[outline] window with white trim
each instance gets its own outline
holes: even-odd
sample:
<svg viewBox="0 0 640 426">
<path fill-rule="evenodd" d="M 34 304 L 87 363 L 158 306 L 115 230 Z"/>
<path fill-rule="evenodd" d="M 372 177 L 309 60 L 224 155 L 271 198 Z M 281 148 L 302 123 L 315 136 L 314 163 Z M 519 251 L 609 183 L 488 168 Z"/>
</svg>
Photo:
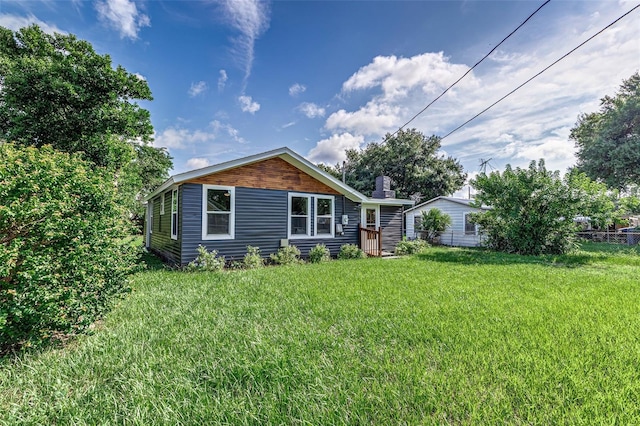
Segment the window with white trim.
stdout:
<svg viewBox="0 0 640 426">
<path fill-rule="evenodd" d="M 148 222 L 149 231 L 150 235 L 153 231 L 154 223 L 154 213 L 153 208 L 154 210 L 154 205 L 153 200 L 149 200 L 149 204 L 148 209 L 149 213 Z"/>
<path fill-rule="evenodd" d="M 470 213 L 464 213 L 464 231 L 465 235 L 476 235 L 477 233 L 477 228 L 476 224 L 472 219 L 470 215 L 472 214 Z"/>
<path fill-rule="evenodd" d="M 288 237 L 292 239 L 301 238 L 332 238 L 335 234 L 334 228 L 335 218 L 335 196 L 294 193 L 289 193 L 288 216 Z M 310 208 L 313 204 L 313 210 Z"/>
<path fill-rule="evenodd" d="M 165 213 L 165 197 L 166 193 L 162 193 L 160 197 L 160 215 L 164 215 Z"/>
<path fill-rule="evenodd" d="M 334 197 L 324 196 L 315 196 L 315 230 L 314 232 L 316 237 L 334 237 Z"/>
<path fill-rule="evenodd" d="M 309 237 L 311 236 L 310 229 L 310 205 L 311 197 L 310 195 L 296 194 L 289 194 L 289 233 L 291 238 Z"/>
<path fill-rule="evenodd" d="M 235 217 L 235 188 L 231 187 L 214 185 L 203 185 L 203 201 L 202 224 L 202 240 L 234 239 Z"/>
<path fill-rule="evenodd" d="M 415 213 L 414 216 L 414 233 L 416 237 L 420 236 L 422 231 L 422 213 Z"/>
<path fill-rule="evenodd" d="M 171 195 L 171 238 L 175 240 L 178 234 L 178 189 L 173 189 Z M 162 198 L 164 199 L 164 195 Z"/>
</svg>

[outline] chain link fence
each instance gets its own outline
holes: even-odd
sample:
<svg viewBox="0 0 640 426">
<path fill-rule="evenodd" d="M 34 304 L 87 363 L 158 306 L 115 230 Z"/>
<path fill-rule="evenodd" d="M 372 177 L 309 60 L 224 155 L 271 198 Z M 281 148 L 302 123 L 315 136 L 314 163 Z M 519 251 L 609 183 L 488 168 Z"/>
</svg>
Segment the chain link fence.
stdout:
<svg viewBox="0 0 640 426">
<path fill-rule="evenodd" d="M 590 241 L 597 242 L 603 242 L 616 244 L 635 245 L 640 243 L 640 232 L 636 231 L 619 232 L 619 231 L 584 231 L 578 233 L 579 238 Z"/>
</svg>

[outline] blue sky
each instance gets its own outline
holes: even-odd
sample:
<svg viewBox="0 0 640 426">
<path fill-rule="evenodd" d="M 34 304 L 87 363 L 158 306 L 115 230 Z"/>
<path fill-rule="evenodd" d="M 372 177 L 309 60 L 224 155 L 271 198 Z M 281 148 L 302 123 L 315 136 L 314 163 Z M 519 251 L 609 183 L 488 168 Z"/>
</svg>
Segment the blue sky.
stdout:
<svg viewBox="0 0 640 426">
<path fill-rule="evenodd" d="M 396 130 L 467 70 L 540 5 L 543 1 L 291 1 L 257 2 L 245 0 L 209 1 L 109 0 L 89 1 L 0 1 L 0 25 L 13 29 L 36 22 L 47 31 L 71 33 L 92 43 L 100 54 L 108 53 L 116 63 L 147 80 L 155 100 L 141 104 L 151 112 L 156 146 L 166 146 L 174 158 L 174 172 L 181 172 L 287 145 L 313 162 L 336 163 L 344 158 L 344 149 L 362 147 Z M 574 145 L 567 137 L 579 114 L 597 110 L 601 96 L 614 93 L 621 81 L 640 69 L 640 9 L 636 11 L 472 123 L 443 140 L 443 153 L 457 157 L 472 176 L 479 170 L 479 160 L 491 158 L 491 165 L 500 170 L 507 163 L 520 167 L 543 157 L 550 168 L 563 170 L 575 163 Z M 428 135 L 447 133 L 636 5 L 638 1 L 552 1 L 482 64 L 410 125 Z"/>
</svg>

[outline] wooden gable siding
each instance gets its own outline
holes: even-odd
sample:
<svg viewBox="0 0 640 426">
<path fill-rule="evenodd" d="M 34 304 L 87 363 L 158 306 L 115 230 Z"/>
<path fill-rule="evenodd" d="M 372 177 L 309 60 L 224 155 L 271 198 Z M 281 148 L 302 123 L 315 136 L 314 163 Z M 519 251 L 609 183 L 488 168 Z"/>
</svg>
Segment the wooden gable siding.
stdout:
<svg viewBox="0 0 640 426">
<path fill-rule="evenodd" d="M 206 184 L 265 189 L 306 192 L 339 195 L 338 192 L 307 174 L 280 158 L 273 158 L 224 171 L 193 179 L 186 183 Z"/>
</svg>

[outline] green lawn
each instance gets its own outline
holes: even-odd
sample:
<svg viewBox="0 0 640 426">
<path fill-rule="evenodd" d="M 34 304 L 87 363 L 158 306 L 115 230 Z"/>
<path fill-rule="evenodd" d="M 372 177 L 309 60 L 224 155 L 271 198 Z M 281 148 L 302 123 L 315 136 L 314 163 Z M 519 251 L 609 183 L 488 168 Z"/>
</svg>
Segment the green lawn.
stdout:
<svg viewBox="0 0 640 426">
<path fill-rule="evenodd" d="M 627 249 L 612 250 L 592 245 L 575 255 L 559 257 L 520 257 L 469 250 L 435 248 L 420 256 L 400 259 L 370 259 L 217 274 L 170 271 L 152 267 L 134 277 L 132 294 L 107 317 L 93 335 L 79 339 L 67 348 L 0 361 L 0 424 L 320 424 L 640 424 L 640 253 Z"/>
</svg>

